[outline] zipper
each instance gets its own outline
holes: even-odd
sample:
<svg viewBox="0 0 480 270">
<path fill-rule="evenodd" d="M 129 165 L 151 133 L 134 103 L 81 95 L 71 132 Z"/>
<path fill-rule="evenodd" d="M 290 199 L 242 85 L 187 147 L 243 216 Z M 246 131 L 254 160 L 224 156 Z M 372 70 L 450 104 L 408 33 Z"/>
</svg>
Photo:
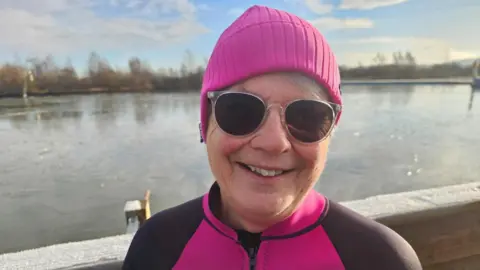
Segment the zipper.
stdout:
<svg viewBox="0 0 480 270">
<path fill-rule="evenodd" d="M 256 263 L 256 259 L 258 251 L 258 247 L 254 247 L 256 248 L 249 248 L 248 251 L 250 270 L 255 270 Z"/>
<path fill-rule="evenodd" d="M 245 267 L 244 270 L 255 270 L 256 268 L 257 254 L 259 250 L 261 243 L 260 237 L 258 234 L 254 234 L 244 231 L 237 231 L 238 237 L 237 242 L 242 248 L 245 251 L 248 258 L 246 264 L 241 267 Z"/>
</svg>

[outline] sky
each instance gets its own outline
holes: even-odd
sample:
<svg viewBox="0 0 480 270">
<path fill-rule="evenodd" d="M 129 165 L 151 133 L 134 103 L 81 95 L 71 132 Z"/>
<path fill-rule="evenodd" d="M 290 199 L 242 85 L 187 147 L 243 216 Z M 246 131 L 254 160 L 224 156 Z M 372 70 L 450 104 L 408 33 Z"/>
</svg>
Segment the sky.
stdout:
<svg viewBox="0 0 480 270">
<path fill-rule="evenodd" d="M 249 7 L 256 4 L 269 6 L 293 13 L 309 21 L 327 38 L 341 65 L 351 66 L 372 64 L 372 60 L 377 53 L 386 54 L 388 60 L 394 51 L 411 51 L 419 63 L 428 64 L 469 58 L 480 57 L 480 0 L 266 0 L 262 1 L 242 0 L 0 0 L 0 62 L 24 63 L 27 57 L 43 57 L 52 53 L 56 62 L 62 65 L 69 59 L 76 68 L 86 69 L 89 53 L 94 50 L 116 68 L 126 68 L 129 57 L 136 56 L 147 61 L 154 68 L 178 68 L 185 58 L 187 49 L 194 55 L 195 65 L 204 65 L 222 31 Z"/>
</svg>

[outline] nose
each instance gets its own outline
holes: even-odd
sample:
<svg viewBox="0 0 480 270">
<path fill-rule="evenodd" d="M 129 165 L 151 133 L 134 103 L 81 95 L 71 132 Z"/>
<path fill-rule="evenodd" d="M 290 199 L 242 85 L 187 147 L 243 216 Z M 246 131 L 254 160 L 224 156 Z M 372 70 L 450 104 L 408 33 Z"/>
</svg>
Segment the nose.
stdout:
<svg viewBox="0 0 480 270">
<path fill-rule="evenodd" d="M 265 119 L 262 125 L 256 133 L 250 143 L 251 143 L 252 148 L 262 150 L 271 154 L 275 155 L 283 153 L 287 151 L 292 147 L 285 129 L 284 128 L 280 112 L 277 110 L 269 110 Z"/>
</svg>

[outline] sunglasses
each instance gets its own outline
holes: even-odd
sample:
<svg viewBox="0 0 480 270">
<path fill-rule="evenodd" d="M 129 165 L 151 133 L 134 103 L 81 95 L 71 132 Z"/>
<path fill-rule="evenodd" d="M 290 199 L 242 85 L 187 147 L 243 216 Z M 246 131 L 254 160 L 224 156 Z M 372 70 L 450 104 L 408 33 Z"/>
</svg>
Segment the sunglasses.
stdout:
<svg viewBox="0 0 480 270">
<path fill-rule="evenodd" d="M 207 96 L 213 105 L 213 111 L 215 119 L 220 129 L 232 136 L 246 136 L 252 134 L 258 130 L 265 120 L 269 111 L 274 105 L 269 105 L 259 97 L 250 93 L 240 92 L 214 91 L 216 92 L 208 92 Z M 329 135 L 333 128 L 338 114 L 341 110 L 341 105 L 324 101 L 304 99 L 301 99 L 292 101 L 283 107 L 281 105 L 282 123 L 290 136 L 296 140 L 303 143 L 312 143 L 321 141 Z"/>
</svg>

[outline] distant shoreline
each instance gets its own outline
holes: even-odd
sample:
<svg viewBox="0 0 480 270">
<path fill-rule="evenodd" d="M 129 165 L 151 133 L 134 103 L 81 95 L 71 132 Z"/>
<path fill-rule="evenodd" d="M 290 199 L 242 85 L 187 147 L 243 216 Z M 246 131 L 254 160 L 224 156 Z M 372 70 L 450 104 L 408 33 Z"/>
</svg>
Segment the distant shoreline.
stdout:
<svg viewBox="0 0 480 270">
<path fill-rule="evenodd" d="M 342 81 L 342 85 L 416 85 L 472 85 L 472 78 L 430 78 L 428 79 L 354 79 L 347 79 Z M 105 94 L 132 93 L 186 93 L 197 92 L 200 90 L 186 90 L 170 91 L 160 90 L 142 91 L 130 89 L 116 90 L 111 90 L 107 88 L 97 88 L 94 90 L 87 90 L 89 89 L 82 90 L 60 91 L 50 92 L 46 91 L 40 92 L 29 92 L 27 96 L 32 97 L 57 96 L 72 95 L 82 95 Z M 22 97 L 22 92 L 11 93 L 5 92 L 0 92 L 0 98 L 17 98 Z"/>
<path fill-rule="evenodd" d="M 186 93 L 199 92 L 196 90 L 182 90 L 176 91 L 154 90 L 143 91 L 139 90 L 112 90 L 105 88 L 107 89 L 93 90 L 80 90 L 62 91 L 48 92 L 50 91 L 38 92 L 28 92 L 28 97 L 40 97 L 55 96 L 78 95 L 89 95 L 104 94 L 108 94 L 131 93 L 129 94 L 136 93 L 140 94 L 143 93 Z M 17 93 L 4 93 L 0 92 L 0 99 L 5 98 L 20 98 L 23 96 L 23 92 Z"/>
<path fill-rule="evenodd" d="M 472 85 L 473 79 L 471 78 L 428 78 L 424 79 L 359 79 L 355 80 L 351 79 L 347 79 L 342 81 L 342 85 L 390 85 L 388 84 L 395 85 L 454 85 Z"/>
</svg>

